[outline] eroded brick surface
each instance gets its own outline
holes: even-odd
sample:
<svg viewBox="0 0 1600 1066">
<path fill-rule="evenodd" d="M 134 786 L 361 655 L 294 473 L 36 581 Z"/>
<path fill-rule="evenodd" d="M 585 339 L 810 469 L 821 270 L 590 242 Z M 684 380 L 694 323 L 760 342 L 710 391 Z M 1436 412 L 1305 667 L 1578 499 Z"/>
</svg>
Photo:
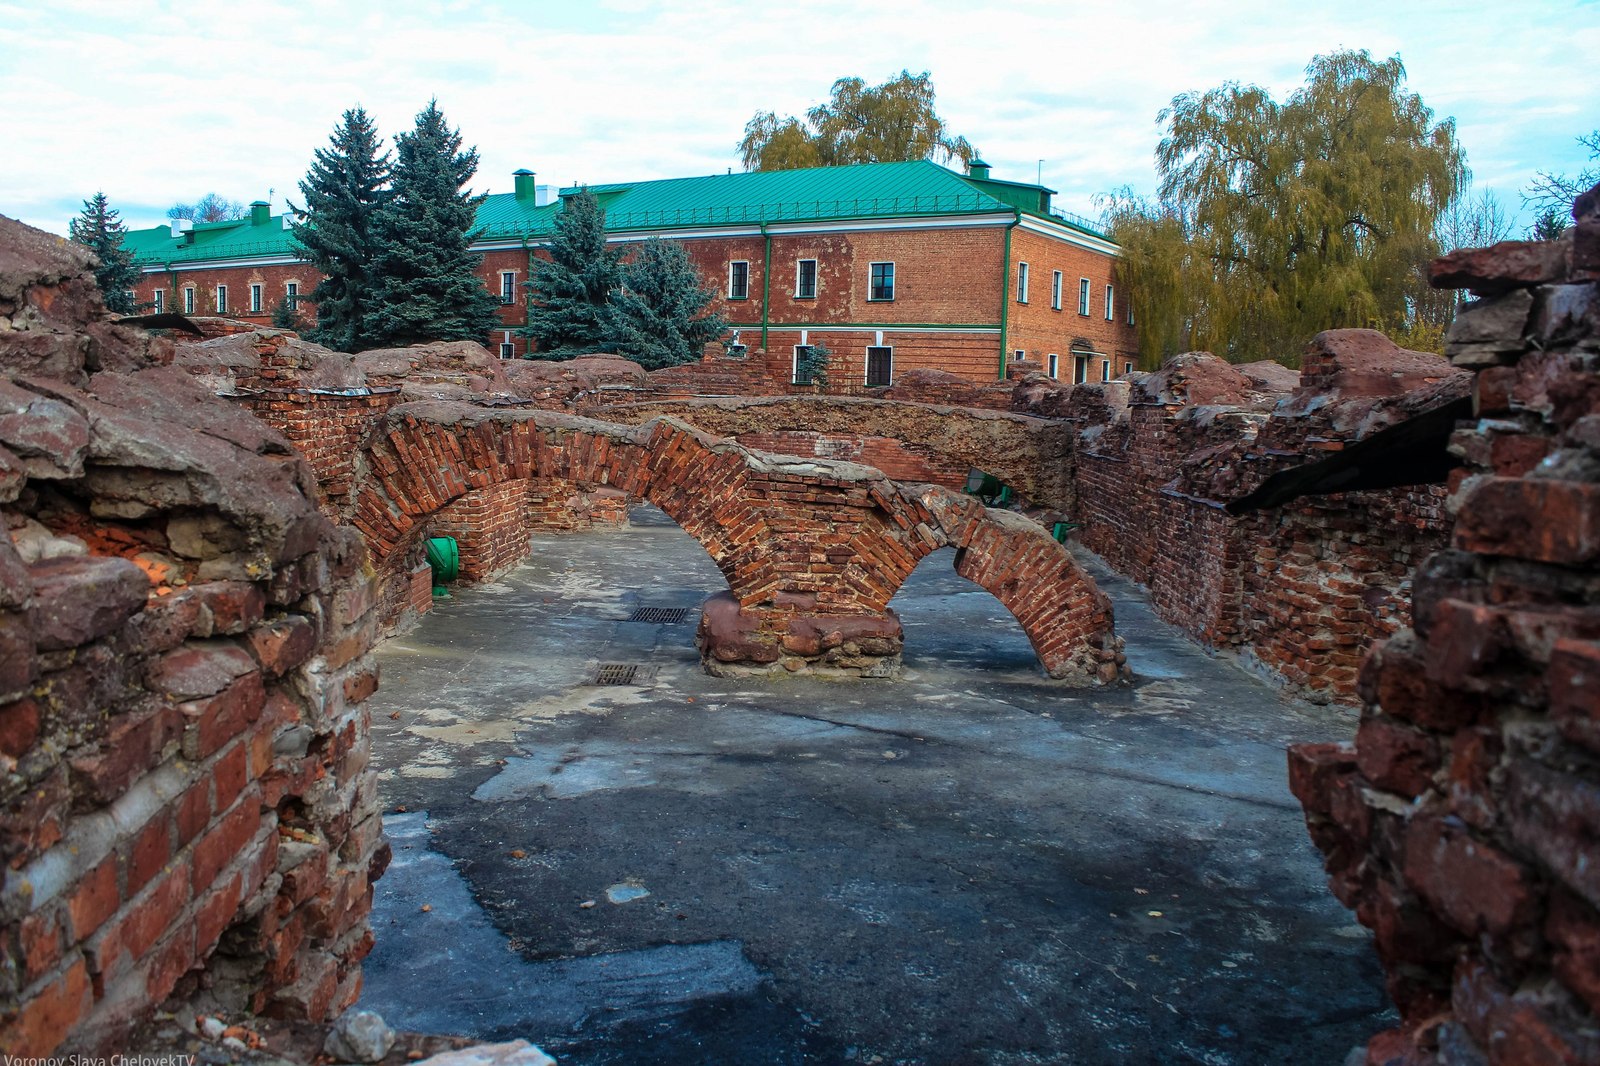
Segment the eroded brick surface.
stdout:
<svg viewBox="0 0 1600 1066">
<path fill-rule="evenodd" d="M 1600 580 L 1595 524 L 1600 464 L 1600 324 L 1596 285 L 1576 274 L 1571 236 L 1549 246 L 1514 242 L 1451 254 L 1434 266 L 1433 280 L 1490 295 L 1458 319 L 1448 351 L 1456 365 L 1473 368 L 1480 421 L 1456 430 L 1452 446 L 1469 464 L 1453 497 L 1453 546 L 1423 561 L 1415 578 L 1414 630 L 1403 628 L 1376 649 L 1362 672 L 1363 723 L 1349 756 L 1312 744 L 1291 749 L 1290 770 L 1312 839 L 1323 852 L 1334 892 L 1372 929 L 1403 1024 L 1368 1045 L 1368 1063 L 1572 1063 L 1600 1061 L 1600 877 L 1595 859 L 1600 833 L 1600 765 L 1595 762 Z M 1337 817 L 1357 802 L 1364 815 Z"/>
</svg>

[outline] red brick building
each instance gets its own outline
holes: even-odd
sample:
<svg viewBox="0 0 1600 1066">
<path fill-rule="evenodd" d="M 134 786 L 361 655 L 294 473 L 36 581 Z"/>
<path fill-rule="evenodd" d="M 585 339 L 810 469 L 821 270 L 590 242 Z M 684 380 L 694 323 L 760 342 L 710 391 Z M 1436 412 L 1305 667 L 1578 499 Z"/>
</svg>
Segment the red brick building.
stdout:
<svg viewBox="0 0 1600 1066">
<path fill-rule="evenodd" d="M 987 166 L 975 161 L 965 175 L 922 161 L 589 186 L 605 211 L 610 241 L 625 243 L 656 236 L 679 240 L 719 297 L 716 307 L 736 330 L 732 355 L 765 351 L 770 374 L 791 381 L 806 346 L 825 345 L 831 385 L 887 386 L 908 369 L 940 369 L 982 382 L 1003 378 L 1008 363 L 1027 358 L 1064 380 L 1100 380 L 1122 375 L 1135 363 L 1136 339 L 1127 300 L 1114 286 L 1115 245 L 1089 222 L 1052 210 L 1047 187 L 992 179 Z M 304 313 L 319 275 L 300 259 L 286 220 L 258 202 L 247 220 L 131 232 L 127 243 L 146 273 L 136 299 L 165 310 L 267 321 L 280 300 L 296 300 Z M 526 321 L 525 289 L 564 200 L 579 188 L 551 193 L 527 171 L 518 171 L 512 193 L 491 195 L 480 208 L 474 249 L 483 255 L 479 276 L 501 298 L 503 327 L 484 340 L 506 357 L 526 355 L 528 342 L 516 332 Z"/>
</svg>

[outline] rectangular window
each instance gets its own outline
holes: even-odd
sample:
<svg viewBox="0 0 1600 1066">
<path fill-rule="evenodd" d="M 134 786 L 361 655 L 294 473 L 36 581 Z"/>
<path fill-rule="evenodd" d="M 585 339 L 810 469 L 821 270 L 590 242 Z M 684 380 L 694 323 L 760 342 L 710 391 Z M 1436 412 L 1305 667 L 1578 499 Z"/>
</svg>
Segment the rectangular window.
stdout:
<svg viewBox="0 0 1600 1066">
<path fill-rule="evenodd" d="M 1053 379 L 1057 378 L 1059 365 L 1059 357 L 1058 353 L 1050 353 L 1048 356 L 1048 376 Z"/>
<path fill-rule="evenodd" d="M 1018 265 L 1017 286 L 1017 302 L 1021 304 L 1028 304 L 1029 263 L 1021 261 Z"/>
<path fill-rule="evenodd" d="M 292 281 L 285 284 L 285 299 L 291 311 L 297 309 L 298 293 L 298 283 Z"/>
<path fill-rule="evenodd" d="M 800 299 L 814 299 L 817 294 L 817 259 L 802 259 L 797 261 L 797 268 L 795 298 Z"/>
<path fill-rule="evenodd" d="M 1012 363 L 1026 361 L 1026 351 L 1022 349 L 1013 350 Z"/>
<path fill-rule="evenodd" d="M 1131 375 L 1134 371 L 1134 363 L 1130 361 L 1125 363 L 1124 375 Z"/>
<path fill-rule="evenodd" d="M 158 288 L 153 291 L 152 312 L 158 314 L 164 313 L 164 290 Z"/>
<path fill-rule="evenodd" d="M 728 298 L 734 300 L 743 300 L 748 298 L 749 292 L 749 261 L 734 261 L 729 264 Z"/>
<path fill-rule="evenodd" d="M 892 346 L 869 346 L 866 350 L 866 371 L 865 384 L 870 387 L 891 385 L 892 379 Z"/>
<path fill-rule="evenodd" d="M 1132 326 L 1135 324 L 1133 307 L 1131 299 L 1126 300 L 1126 319 L 1127 325 Z"/>
<path fill-rule="evenodd" d="M 216 288 L 215 293 L 215 309 L 217 314 L 225 314 L 227 311 L 227 286 L 219 284 Z"/>
<path fill-rule="evenodd" d="M 1101 381 L 1110 381 L 1111 377 L 1111 365 L 1108 358 L 1102 361 L 1102 370 Z"/>
<path fill-rule="evenodd" d="M 892 301 L 895 297 L 895 262 L 875 262 L 870 264 L 869 301 Z"/>
<path fill-rule="evenodd" d="M 1085 316 L 1090 315 L 1091 289 L 1091 283 L 1089 278 L 1080 278 L 1078 314 Z"/>
<path fill-rule="evenodd" d="M 260 313 L 262 309 L 262 286 L 259 284 L 251 284 L 249 287 L 249 308 L 251 313 Z"/>
<path fill-rule="evenodd" d="M 508 341 L 504 341 L 499 345 L 500 359 L 515 359 L 515 346 L 514 342 Z"/>
<path fill-rule="evenodd" d="M 1104 317 L 1106 321 L 1114 321 L 1114 287 L 1108 283 L 1105 290 L 1104 305 Z"/>
<path fill-rule="evenodd" d="M 184 313 L 190 315 L 195 314 L 195 290 L 192 286 L 183 288 L 183 295 Z"/>
<path fill-rule="evenodd" d="M 1054 271 L 1052 278 L 1052 309 L 1057 311 L 1061 310 L 1062 305 L 1063 275 L 1061 271 Z"/>
<path fill-rule="evenodd" d="M 794 356 L 792 382 L 796 385 L 809 385 L 814 384 L 814 373 L 818 368 L 812 362 L 814 346 L 810 345 L 795 345 L 794 350 Z"/>
<path fill-rule="evenodd" d="M 747 352 L 747 346 L 743 344 L 735 343 L 725 345 L 725 357 L 732 359 L 742 359 L 746 358 Z"/>
<path fill-rule="evenodd" d="M 501 271 L 500 276 L 500 300 L 503 305 L 510 305 L 515 303 L 515 271 Z"/>
</svg>

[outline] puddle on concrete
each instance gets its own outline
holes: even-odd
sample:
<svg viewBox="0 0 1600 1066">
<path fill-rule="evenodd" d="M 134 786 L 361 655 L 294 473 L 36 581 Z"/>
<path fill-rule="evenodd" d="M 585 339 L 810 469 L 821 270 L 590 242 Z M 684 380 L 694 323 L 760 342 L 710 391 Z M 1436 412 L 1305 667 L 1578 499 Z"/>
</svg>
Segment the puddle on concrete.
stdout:
<svg viewBox="0 0 1600 1066">
<path fill-rule="evenodd" d="M 378 943 L 364 964 L 365 988 L 359 1005 L 409 1029 L 494 1040 L 525 1037 L 537 1043 L 555 1042 L 595 1027 L 658 1021 L 717 997 L 752 995 L 764 979 L 735 940 L 680 944 L 582 957 L 534 962 L 519 956 L 487 917 L 450 861 L 431 849 L 426 812 L 385 816 L 385 829 L 394 848 L 394 860 L 376 889 L 372 919 Z M 620 883 L 611 891 L 649 893 L 640 887 Z"/>
</svg>

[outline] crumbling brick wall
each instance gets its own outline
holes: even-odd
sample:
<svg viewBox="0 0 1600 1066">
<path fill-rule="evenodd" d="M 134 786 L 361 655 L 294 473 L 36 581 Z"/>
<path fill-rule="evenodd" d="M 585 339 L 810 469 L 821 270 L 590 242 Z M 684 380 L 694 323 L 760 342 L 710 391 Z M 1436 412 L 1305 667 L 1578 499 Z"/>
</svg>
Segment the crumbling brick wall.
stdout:
<svg viewBox="0 0 1600 1066">
<path fill-rule="evenodd" d="M 362 545 L 317 512 L 313 476 L 283 438 L 170 367 L 171 344 L 108 323 L 81 248 L 0 217 L 0 512 L 10 536 L 0 538 L 0 927 L 0 1048 L 13 1055 L 42 1055 L 63 1046 L 92 1050 L 175 991 L 202 993 L 224 1004 L 319 1020 L 351 1003 L 360 989 L 360 961 L 370 946 L 370 884 L 385 862 L 363 702 L 374 689 L 372 582 L 361 575 Z"/>
<path fill-rule="evenodd" d="M 1433 265 L 1435 284 L 1470 288 L 1481 298 L 1457 315 L 1446 348 L 1454 364 L 1475 371 L 1476 421 L 1457 431 L 1452 447 L 1469 462 L 1453 483 L 1451 541 L 1422 564 L 1414 581 L 1414 622 L 1372 651 L 1360 674 L 1361 721 L 1353 744 L 1307 744 L 1291 749 L 1289 774 L 1313 840 L 1325 856 L 1332 891 L 1371 930 L 1402 1022 L 1367 1044 L 1368 1064 L 1590 1063 L 1600 1059 L 1600 602 L 1600 221 L 1600 188 L 1579 199 L 1575 226 L 1561 242 L 1514 242 L 1451 254 Z"/>
<path fill-rule="evenodd" d="M 1260 485 L 1271 473 L 1311 460 L 1463 393 L 1467 380 L 1436 356 L 1402 351 L 1371 330 L 1339 330 L 1321 334 L 1307 352 L 1302 384 L 1276 364 L 1234 367 L 1202 352 L 1183 355 L 1138 380 L 1062 388 L 1034 378 L 1017 388 L 1019 407 L 1051 413 L 1076 428 L 1074 517 L 1080 540 L 1119 571 L 1146 585 L 1157 613 L 1211 647 L 1229 649 L 1316 698 L 1354 699 L 1356 669 L 1369 646 L 1407 623 L 1411 572 L 1421 558 L 1444 541 L 1443 490 L 1434 487 L 1337 494 L 1303 500 L 1264 514 L 1231 517 L 1223 506 Z"/>
</svg>

